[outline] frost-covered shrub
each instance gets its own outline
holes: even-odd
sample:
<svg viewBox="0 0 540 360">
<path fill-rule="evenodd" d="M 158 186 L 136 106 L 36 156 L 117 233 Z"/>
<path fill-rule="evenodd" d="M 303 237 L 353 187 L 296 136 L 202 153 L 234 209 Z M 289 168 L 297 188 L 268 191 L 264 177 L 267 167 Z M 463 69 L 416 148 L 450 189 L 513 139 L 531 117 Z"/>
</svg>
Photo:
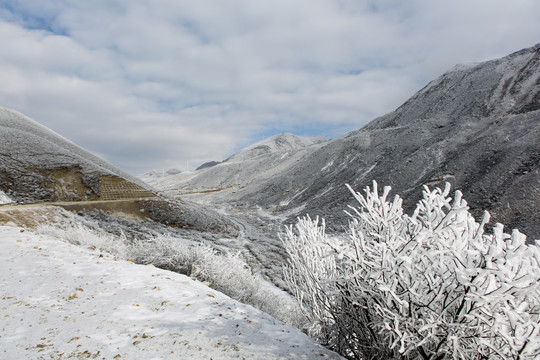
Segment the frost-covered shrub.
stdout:
<svg viewBox="0 0 540 360">
<path fill-rule="evenodd" d="M 138 242 L 131 245 L 131 257 L 136 263 L 151 264 L 161 268 L 188 275 L 195 279 L 206 283 L 213 288 L 227 295 L 236 300 L 252 305 L 289 324 L 296 325 L 302 321 L 301 314 L 297 313 L 295 304 L 291 302 L 288 294 L 281 293 L 269 286 L 273 293 L 269 293 L 268 288 L 264 286 L 265 282 L 258 274 L 254 274 L 239 253 L 219 253 L 209 245 L 183 242 L 178 239 L 166 237 L 158 237 L 148 241 Z"/>
<path fill-rule="evenodd" d="M 103 251 L 122 258 L 129 259 L 129 248 L 127 245 L 127 239 L 123 236 L 115 236 L 104 231 L 87 226 L 80 223 L 74 223 L 69 225 L 57 226 L 48 224 L 39 226 L 37 231 L 42 234 L 51 235 L 67 241 L 73 244 L 96 249 L 100 249 Z"/>
<path fill-rule="evenodd" d="M 491 234 L 484 234 L 484 226 L 490 216 L 486 213 L 482 222 L 478 224 L 470 214 L 466 203 L 458 190 L 452 200 L 448 195 L 451 187 L 430 191 L 427 186 L 413 216 L 404 215 L 399 196 L 388 202 L 389 186 L 379 195 L 375 181 L 372 189 L 366 187 L 365 196 L 350 189 L 360 206 L 350 210 L 350 229 L 345 237 L 330 237 L 325 234 L 324 223 L 308 218 L 300 219 L 295 228 L 289 227 L 283 241 L 290 258 L 290 265 L 286 270 L 286 277 L 300 305 L 311 322 L 310 332 L 332 348 L 350 358 L 365 359 L 380 358 L 435 359 L 534 359 L 540 356 L 540 244 L 526 245 L 525 236 L 516 230 L 510 235 L 503 233 L 503 225 L 497 224 Z"/>
<path fill-rule="evenodd" d="M 291 300 L 288 294 L 280 293 L 276 290 L 270 295 L 263 279 L 258 275 L 253 273 L 239 254 L 219 253 L 213 248 L 205 244 L 164 236 L 129 240 L 123 235 L 117 236 L 106 232 L 89 224 L 81 224 L 73 218 L 71 222 L 56 226 L 44 225 L 39 228 L 38 232 L 63 239 L 73 244 L 95 249 L 99 249 L 122 259 L 129 260 L 139 264 L 151 264 L 160 268 L 184 274 L 207 284 L 213 288 L 226 294 L 232 298 L 252 305 L 289 324 L 296 325 L 301 321 L 300 316 L 296 311 L 296 304 Z"/>
</svg>

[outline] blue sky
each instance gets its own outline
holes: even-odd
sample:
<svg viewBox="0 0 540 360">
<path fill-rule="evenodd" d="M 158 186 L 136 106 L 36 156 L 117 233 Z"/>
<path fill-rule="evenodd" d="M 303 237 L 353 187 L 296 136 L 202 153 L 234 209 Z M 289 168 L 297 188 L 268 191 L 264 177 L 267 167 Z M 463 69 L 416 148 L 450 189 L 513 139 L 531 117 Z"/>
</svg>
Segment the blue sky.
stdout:
<svg viewBox="0 0 540 360">
<path fill-rule="evenodd" d="M 152 169 L 193 168 L 208 160 L 222 160 L 239 148 L 279 132 L 336 137 L 361 127 L 376 117 L 392 111 L 430 81 L 456 64 L 489 60 L 531 46 L 540 41 L 540 2 L 536 0 L 410 0 L 226 0 L 107 0 L 85 1 L 63 0 L 0 0 L 0 105 L 19 111 L 129 172 L 139 174 Z"/>
</svg>

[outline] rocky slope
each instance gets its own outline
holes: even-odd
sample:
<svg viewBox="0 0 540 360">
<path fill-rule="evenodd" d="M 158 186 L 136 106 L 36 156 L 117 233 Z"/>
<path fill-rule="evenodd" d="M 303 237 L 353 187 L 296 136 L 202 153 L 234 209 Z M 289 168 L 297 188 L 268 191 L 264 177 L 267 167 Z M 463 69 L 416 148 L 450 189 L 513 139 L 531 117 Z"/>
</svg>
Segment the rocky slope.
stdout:
<svg viewBox="0 0 540 360">
<path fill-rule="evenodd" d="M 520 229 L 530 236 L 540 237 L 540 101 L 540 46 L 535 46 L 504 58 L 448 72 L 429 84 L 394 112 L 375 120 L 367 126 L 332 142 L 305 158 L 293 171 L 297 173 L 318 173 L 316 182 L 306 177 L 298 178 L 298 190 L 302 192 L 288 206 L 306 204 L 305 211 L 323 215 L 334 214 L 347 203 L 350 197 L 341 184 L 348 183 L 358 189 L 367 186 L 373 178 L 381 184 L 391 185 L 396 193 L 405 198 L 407 207 L 412 208 L 420 196 L 422 185 L 439 185 L 445 181 L 451 182 L 456 189 L 460 189 L 477 216 L 482 208 L 490 211 L 494 220 Z M 260 199 L 272 199 L 275 178 L 260 193 Z"/>
<path fill-rule="evenodd" d="M 447 181 L 462 191 L 474 214 L 479 217 L 484 208 L 492 213 L 492 222 L 501 222 L 512 228 L 518 228 L 530 237 L 540 238 L 540 44 L 496 60 L 456 67 L 430 83 L 393 112 L 374 120 L 363 128 L 336 139 L 306 147 L 297 152 L 277 151 L 263 157 L 248 157 L 237 163 L 200 170 L 190 178 L 154 184 L 163 189 L 222 190 L 200 196 L 200 201 L 230 203 L 242 206 L 261 206 L 278 214 L 288 216 L 291 221 L 299 215 L 306 213 L 325 217 L 334 230 L 342 229 L 348 220 L 342 212 L 351 201 L 351 197 L 343 184 L 347 183 L 359 190 L 375 180 L 380 184 L 393 186 L 393 193 L 401 195 L 408 210 L 412 211 L 424 185 L 441 186 Z M 243 176 L 246 172 L 262 176 Z"/>
</svg>

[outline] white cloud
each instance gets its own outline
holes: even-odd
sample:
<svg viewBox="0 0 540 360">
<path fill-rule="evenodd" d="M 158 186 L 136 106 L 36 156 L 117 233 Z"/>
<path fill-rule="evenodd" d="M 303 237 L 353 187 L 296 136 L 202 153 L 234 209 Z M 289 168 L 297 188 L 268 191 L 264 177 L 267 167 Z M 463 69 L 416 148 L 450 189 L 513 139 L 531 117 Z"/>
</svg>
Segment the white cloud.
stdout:
<svg viewBox="0 0 540 360">
<path fill-rule="evenodd" d="M 538 41 L 540 4 L 537 0 L 494 1 L 480 0 L 435 1 L 431 0 L 399 1 L 308 0 L 160 1 L 118 1 L 19 0 L 4 1 L 0 8 L 0 83 L 0 104 L 23 112 L 68 138 L 133 173 L 138 173 L 152 168 L 196 166 L 204 161 L 223 159 L 240 146 L 276 130 L 335 136 L 360 127 L 370 120 L 394 109 L 429 81 L 457 63 L 491 59 L 531 45 Z"/>
</svg>

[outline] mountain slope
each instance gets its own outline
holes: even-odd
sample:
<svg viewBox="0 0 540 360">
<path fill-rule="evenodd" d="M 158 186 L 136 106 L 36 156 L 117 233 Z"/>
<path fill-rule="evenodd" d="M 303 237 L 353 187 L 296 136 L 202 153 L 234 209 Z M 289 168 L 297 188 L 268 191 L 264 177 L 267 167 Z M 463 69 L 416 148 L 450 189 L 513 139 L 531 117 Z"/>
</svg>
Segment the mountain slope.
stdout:
<svg viewBox="0 0 540 360">
<path fill-rule="evenodd" d="M 0 275 L 2 319 L 0 330 L 0 354 L 3 359 L 94 359 L 239 359 L 243 358 L 256 359 L 340 359 L 340 356 L 316 344 L 297 329 L 288 326 L 249 306 L 238 302 L 184 275 L 117 259 L 109 254 L 69 244 L 59 239 L 0 225 Z"/>
<path fill-rule="evenodd" d="M 184 172 L 177 174 L 162 174 L 158 177 L 153 171 L 143 175 L 142 179 L 157 188 L 174 194 L 199 193 L 213 193 L 219 196 L 218 192 L 228 194 L 252 193 L 259 184 L 265 182 L 270 178 L 278 176 L 314 149 L 323 145 L 327 140 L 322 137 L 305 137 L 285 133 L 272 136 L 237 152 L 227 159 L 213 166 L 203 167 L 193 172 Z"/>
<path fill-rule="evenodd" d="M 196 204 L 180 201 L 171 201 L 155 196 L 153 189 L 147 184 L 94 155 L 33 120 L 15 111 L 0 107 L 0 204 L 13 201 L 20 203 L 62 202 L 61 206 L 69 210 L 91 212 L 96 210 L 124 218 L 135 218 L 147 225 L 151 222 L 162 224 L 193 233 L 206 233 L 210 236 L 238 236 L 237 225 L 222 215 Z"/>
<path fill-rule="evenodd" d="M 15 111 L 0 107 L 0 189 L 10 196 L 14 200 L 21 202 L 31 202 L 69 200 L 92 200 L 99 199 L 107 189 L 115 190 L 120 187 L 126 187 L 138 197 L 152 196 L 151 188 L 145 183 L 85 150 L 33 120 Z"/>
<path fill-rule="evenodd" d="M 504 58 L 449 72 L 430 83 L 394 112 L 375 120 L 362 129 L 335 140 L 306 157 L 292 172 L 303 174 L 318 173 L 315 182 L 306 177 L 295 177 L 300 193 L 288 207 L 304 204 L 306 212 L 323 215 L 335 214 L 349 202 L 350 196 L 342 186 L 346 182 L 358 189 L 365 187 L 374 179 L 381 184 L 392 186 L 395 193 L 403 196 L 410 211 L 419 197 L 423 184 L 438 185 L 445 181 L 451 182 L 455 189 L 461 189 L 476 215 L 483 209 L 490 210 L 494 220 L 522 230 L 530 236 L 540 237 L 540 146 L 540 44 Z M 261 193 L 260 200 L 275 194 L 276 179 L 272 179 Z M 324 158 L 329 158 L 334 162 L 324 169 L 319 165 Z"/>
<path fill-rule="evenodd" d="M 237 162 L 241 161 L 252 160 L 258 157 L 268 154 L 298 149 L 325 142 L 327 140 L 322 137 L 304 137 L 295 135 L 288 133 L 282 133 L 270 137 L 247 147 L 239 151 L 224 161 L 225 162 Z"/>
<path fill-rule="evenodd" d="M 331 141 L 307 148 L 292 162 L 265 177 L 259 177 L 257 183 L 240 182 L 234 191 L 225 191 L 205 197 L 203 201 L 211 201 L 263 207 L 289 216 L 291 221 L 301 214 L 322 215 L 336 231 L 345 226 L 347 219 L 342 212 L 351 201 L 351 196 L 343 185 L 348 183 L 358 190 L 376 180 L 379 184 L 393 186 L 393 192 L 404 198 L 406 210 L 411 211 L 420 196 L 423 185 L 440 186 L 446 181 L 462 191 L 476 217 L 486 208 L 492 215 L 492 222 L 501 222 L 512 228 L 518 228 L 530 237 L 540 238 L 540 44 L 499 59 L 477 64 L 456 67 L 430 83 L 393 112 L 374 120 L 363 128 Z M 235 174 L 215 170 L 212 174 L 215 184 Z M 190 180 L 189 187 L 204 187 L 202 174 Z M 248 161 L 236 165 L 240 174 L 253 164 Z M 265 163 L 259 163 L 259 171 L 266 172 Z"/>
<path fill-rule="evenodd" d="M 318 173 L 317 180 L 313 181 L 306 177 L 297 178 L 302 193 L 288 206 L 306 205 L 305 211 L 322 215 L 336 213 L 335 209 L 343 208 L 350 197 L 342 185 L 347 182 L 357 189 L 367 186 L 373 178 L 381 184 L 391 185 L 396 193 L 404 197 L 410 210 L 418 198 L 423 184 L 438 185 L 445 181 L 451 182 L 456 189 L 461 189 L 477 217 L 482 209 L 490 210 L 494 220 L 520 229 L 531 236 L 540 237 L 540 117 L 540 45 L 504 58 L 449 72 L 429 84 L 394 112 L 375 120 L 362 129 L 351 133 L 330 143 L 307 157 L 293 170 L 297 173 Z M 312 166 L 329 156 L 334 162 L 325 169 Z M 276 192 L 268 190 L 277 184 L 272 179 L 262 192 L 260 199 Z"/>
</svg>

